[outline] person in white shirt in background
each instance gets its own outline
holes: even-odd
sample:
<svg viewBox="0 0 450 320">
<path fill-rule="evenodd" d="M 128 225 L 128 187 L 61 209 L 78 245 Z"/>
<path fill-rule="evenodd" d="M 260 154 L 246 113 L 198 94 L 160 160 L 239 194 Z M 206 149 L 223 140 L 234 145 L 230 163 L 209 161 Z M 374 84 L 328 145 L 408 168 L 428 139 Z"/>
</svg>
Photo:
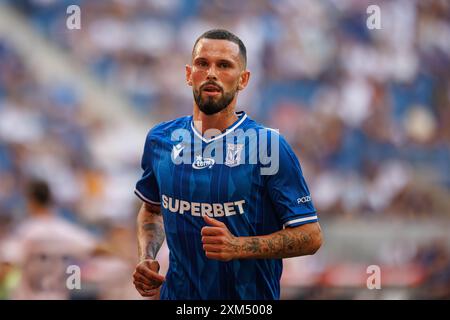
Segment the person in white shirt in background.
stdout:
<svg viewBox="0 0 450 320">
<path fill-rule="evenodd" d="M 9 251 L 16 251 L 10 260 L 17 265 L 21 271 L 21 278 L 18 286 L 12 294 L 11 299 L 70 299 L 70 291 L 65 284 L 70 274 L 66 273 L 68 265 L 81 263 L 91 256 L 98 245 L 98 241 L 85 229 L 62 218 L 57 215 L 53 206 L 50 188 L 46 182 L 38 180 L 32 180 L 27 187 L 27 209 L 30 217 L 19 225 L 8 242 L 11 246 Z"/>
</svg>

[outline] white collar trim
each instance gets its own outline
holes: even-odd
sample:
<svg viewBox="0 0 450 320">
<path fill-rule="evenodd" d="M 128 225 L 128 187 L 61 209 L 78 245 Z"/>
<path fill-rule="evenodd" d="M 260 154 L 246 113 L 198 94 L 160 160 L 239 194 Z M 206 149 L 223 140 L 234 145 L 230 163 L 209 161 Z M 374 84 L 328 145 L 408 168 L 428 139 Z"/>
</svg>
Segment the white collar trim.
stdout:
<svg viewBox="0 0 450 320">
<path fill-rule="evenodd" d="M 194 121 L 192 119 L 191 123 L 191 127 L 194 133 L 198 137 L 203 141 L 207 143 L 217 140 L 232 132 L 233 131 L 243 123 L 247 117 L 246 113 L 242 111 L 238 112 L 236 112 L 236 116 L 237 114 L 238 116 L 242 114 L 242 118 L 234 125 L 230 128 L 226 129 L 225 133 L 223 133 L 213 138 L 209 139 L 207 139 L 200 134 L 197 130 L 194 125 Z"/>
</svg>

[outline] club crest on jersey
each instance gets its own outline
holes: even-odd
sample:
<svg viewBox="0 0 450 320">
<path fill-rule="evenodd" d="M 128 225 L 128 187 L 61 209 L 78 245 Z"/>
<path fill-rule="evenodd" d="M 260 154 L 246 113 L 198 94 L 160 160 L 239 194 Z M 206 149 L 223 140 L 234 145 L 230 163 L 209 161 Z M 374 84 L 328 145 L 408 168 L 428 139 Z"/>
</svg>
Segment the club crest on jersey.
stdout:
<svg viewBox="0 0 450 320">
<path fill-rule="evenodd" d="M 200 155 L 198 155 L 197 154 L 196 159 L 192 165 L 192 166 L 194 169 L 198 169 L 213 168 L 211 167 L 215 164 L 215 160 L 211 158 L 204 158 Z"/>
<path fill-rule="evenodd" d="M 241 160 L 241 155 L 244 145 L 242 144 L 236 144 L 228 143 L 227 145 L 226 152 L 225 165 L 229 166 L 230 167 L 238 166 L 240 164 Z"/>
</svg>

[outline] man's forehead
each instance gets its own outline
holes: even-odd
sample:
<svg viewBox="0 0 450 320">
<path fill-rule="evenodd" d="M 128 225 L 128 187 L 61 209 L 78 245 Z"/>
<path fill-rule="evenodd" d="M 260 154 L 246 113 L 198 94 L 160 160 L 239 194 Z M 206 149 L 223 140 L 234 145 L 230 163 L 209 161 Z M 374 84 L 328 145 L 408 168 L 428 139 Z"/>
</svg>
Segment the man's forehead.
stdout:
<svg viewBox="0 0 450 320">
<path fill-rule="evenodd" d="M 238 61 L 240 60 L 239 48 L 238 44 L 228 40 L 217 39 L 213 39 L 202 38 L 198 42 L 193 53 L 193 59 L 201 57 L 213 57 L 226 59 L 230 59 Z"/>
</svg>

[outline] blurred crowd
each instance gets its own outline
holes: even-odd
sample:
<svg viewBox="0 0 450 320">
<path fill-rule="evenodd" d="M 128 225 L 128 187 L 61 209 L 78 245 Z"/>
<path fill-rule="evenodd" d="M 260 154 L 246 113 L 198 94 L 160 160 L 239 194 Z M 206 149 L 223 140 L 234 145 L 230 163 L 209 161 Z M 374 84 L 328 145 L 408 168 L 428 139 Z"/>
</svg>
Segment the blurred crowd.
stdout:
<svg viewBox="0 0 450 320">
<path fill-rule="evenodd" d="M 280 131 L 289 141 L 298 155 L 321 218 L 378 218 L 399 217 L 409 219 L 450 218 L 450 2 L 443 0 L 413 0 L 377 1 L 381 9 L 381 30 L 368 30 L 366 7 L 374 1 L 346 0 L 252 0 L 248 1 L 156 0 L 78 0 L 11 0 L 6 2 L 21 13 L 36 31 L 58 46 L 74 60 L 86 66 L 98 81 L 115 87 L 125 96 L 134 112 L 159 122 L 190 114 L 192 107 L 192 92 L 184 84 L 184 65 L 188 63 L 194 41 L 205 30 L 218 27 L 229 29 L 241 37 L 248 49 L 249 68 L 252 73 L 250 84 L 239 100 L 239 108 L 247 111 L 252 118 Z M 26 191 L 37 181 L 45 181 L 52 193 L 51 214 L 56 223 L 70 223 L 89 242 L 88 259 L 84 259 L 87 283 L 93 283 L 85 295 L 96 298 L 137 298 L 129 279 L 137 257 L 134 228 L 134 220 L 139 203 L 133 196 L 134 183 L 140 174 L 140 154 L 129 155 L 121 163 L 105 165 L 96 149 L 102 142 L 102 128 L 109 124 L 86 114 L 83 97 L 71 86 L 64 83 L 42 84 L 27 67 L 22 57 L 8 40 L 0 37 L 0 244 L 0 298 L 13 297 L 24 280 L 19 265 L 24 258 L 14 246 L 35 211 L 33 195 Z M 424 267 L 423 285 L 434 287 L 449 277 L 449 249 L 424 248 L 411 263 Z M 77 3 L 81 9 L 81 30 L 67 30 L 66 7 Z M 30 253 L 41 264 L 51 258 Z M 100 288 L 108 279 L 115 279 L 106 290 Z M 444 296 L 450 296 L 448 286 L 440 289 Z M 121 148 L 119 144 L 109 143 L 107 148 Z"/>
</svg>

